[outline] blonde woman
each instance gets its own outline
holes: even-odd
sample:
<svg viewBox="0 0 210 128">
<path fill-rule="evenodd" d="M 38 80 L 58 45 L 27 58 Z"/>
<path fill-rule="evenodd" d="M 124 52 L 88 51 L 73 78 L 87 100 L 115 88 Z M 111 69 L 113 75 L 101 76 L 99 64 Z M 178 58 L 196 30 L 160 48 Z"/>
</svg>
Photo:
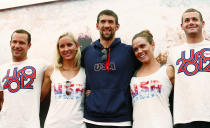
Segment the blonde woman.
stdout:
<svg viewBox="0 0 210 128">
<path fill-rule="evenodd" d="M 78 42 L 75 38 L 72 33 L 65 33 L 58 38 L 57 45 L 57 58 L 55 64 L 48 67 L 45 72 L 44 77 L 43 86 L 42 84 L 41 101 L 45 98 L 51 90 L 51 100 L 49 109 L 45 123 L 44 127 L 47 128 L 85 128 L 85 124 L 83 122 L 83 104 L 85 84 L 85 73 L 84 69 L 80 67 L 80 60 L 81 54 Z"/>
</svg>

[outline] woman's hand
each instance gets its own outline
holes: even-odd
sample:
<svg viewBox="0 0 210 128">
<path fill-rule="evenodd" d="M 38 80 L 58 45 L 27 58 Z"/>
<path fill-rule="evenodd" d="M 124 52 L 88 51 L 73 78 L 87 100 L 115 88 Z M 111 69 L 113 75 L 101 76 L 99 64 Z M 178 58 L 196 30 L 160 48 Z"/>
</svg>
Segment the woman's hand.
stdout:
<svg viewBox="0 0 210 128">
<path fill-rule="evenodd" d="M 91 93 L 91 90 L 86 90 L 86 94 L 85 92 L 86 97 L 90 95 L 89 94 Z"/>
</svg>

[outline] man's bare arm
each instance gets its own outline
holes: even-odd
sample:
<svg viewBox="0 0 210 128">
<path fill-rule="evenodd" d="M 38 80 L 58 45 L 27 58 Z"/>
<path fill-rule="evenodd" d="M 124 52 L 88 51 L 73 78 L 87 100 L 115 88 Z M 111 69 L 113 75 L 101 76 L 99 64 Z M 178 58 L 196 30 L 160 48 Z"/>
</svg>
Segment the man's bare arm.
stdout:
<svg viewBox="0 0 210 128">
<path fill-rule="evenodd" d="M 3 95 L 3 91 L 0 91 L 0 109 L 1 111 L 4 99 Z"/>
</svg>

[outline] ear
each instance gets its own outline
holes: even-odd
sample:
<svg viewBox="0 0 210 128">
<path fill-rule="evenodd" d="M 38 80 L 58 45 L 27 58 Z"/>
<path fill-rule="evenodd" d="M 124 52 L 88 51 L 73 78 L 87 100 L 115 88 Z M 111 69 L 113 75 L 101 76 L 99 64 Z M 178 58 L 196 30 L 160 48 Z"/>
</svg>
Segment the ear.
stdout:
<svg viewBox="0 0 210 128">
<path fill-rule="evenodd" d="M 28 44 L 28 50 L 31 46 L 31 44 L 32 43 Z"/>
<path fill-rule="evenodd" d="M 78 50 L 79 44 L 79 42 L 76 43 L 76 47 Z"/>
<path fill-rule="evenodd" d="M 97 22 L 96 25 L 97 30 L 99 30 L 99 26 Z"/>
<path fill-rule="evenodd" d="M 202 21 L 202 27 L 206 26 L 205 25 L 205 21 Z"/>
<path fill-rule="evenodd" d="M 182 30 L 183 30 L 183 24 L 180 25 Z"/>
<path fill-rule="evenodd" d="M 120 28 L 120 24 L 117 24 L 116 26 L 116 30 L 118 30 Z"/>
<path fill-rule="evenodd" d="M 155 42 L 151 42 L 153 43 L 151 44 L 152 46 L 153 51 L 155 48 Z"/>
</svg>

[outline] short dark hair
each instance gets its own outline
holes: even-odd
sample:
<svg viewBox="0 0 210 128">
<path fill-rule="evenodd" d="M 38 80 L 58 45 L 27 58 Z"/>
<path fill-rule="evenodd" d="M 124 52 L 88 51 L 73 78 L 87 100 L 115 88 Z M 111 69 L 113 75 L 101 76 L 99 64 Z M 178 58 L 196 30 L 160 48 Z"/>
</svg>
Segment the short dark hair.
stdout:
<svg viewBox="0 0 210 128">
<path fill-rule="evenodd" d="M 12 39 L 12 37 L 14 33 L 20 33 L 27 34 L 28 38 L 28 44 L 32 43 L 31 42 L 31 34 L 27 31 L 23 29 L 18 29 L 14 31 L 11 36 L 11 41 Z"/>
<path fill-rule="evenodd" d="M 197 12 L 199 15 L 201 22 L 203 22 L 203 18 L 201 12 L 193 8 L 190 8 L 188 9 L 184 12 L 182 16 L 181 23 L 183 23 L 183 16 L 185 13 L 192 12 Z"/>
<path fill-rule="evenodd" d="M 97 19 L 97 23 L 99 23 L 99 20 L 100 16 L 105 15 L 113 16 L 115 19 L 115 23 L 118 24 L 119 24 L 118 19 L 118 17 L 116 13 L 111 10 L 105 9 L 107 10 L 103 10 L 98 14 Z"/>
</svg>

